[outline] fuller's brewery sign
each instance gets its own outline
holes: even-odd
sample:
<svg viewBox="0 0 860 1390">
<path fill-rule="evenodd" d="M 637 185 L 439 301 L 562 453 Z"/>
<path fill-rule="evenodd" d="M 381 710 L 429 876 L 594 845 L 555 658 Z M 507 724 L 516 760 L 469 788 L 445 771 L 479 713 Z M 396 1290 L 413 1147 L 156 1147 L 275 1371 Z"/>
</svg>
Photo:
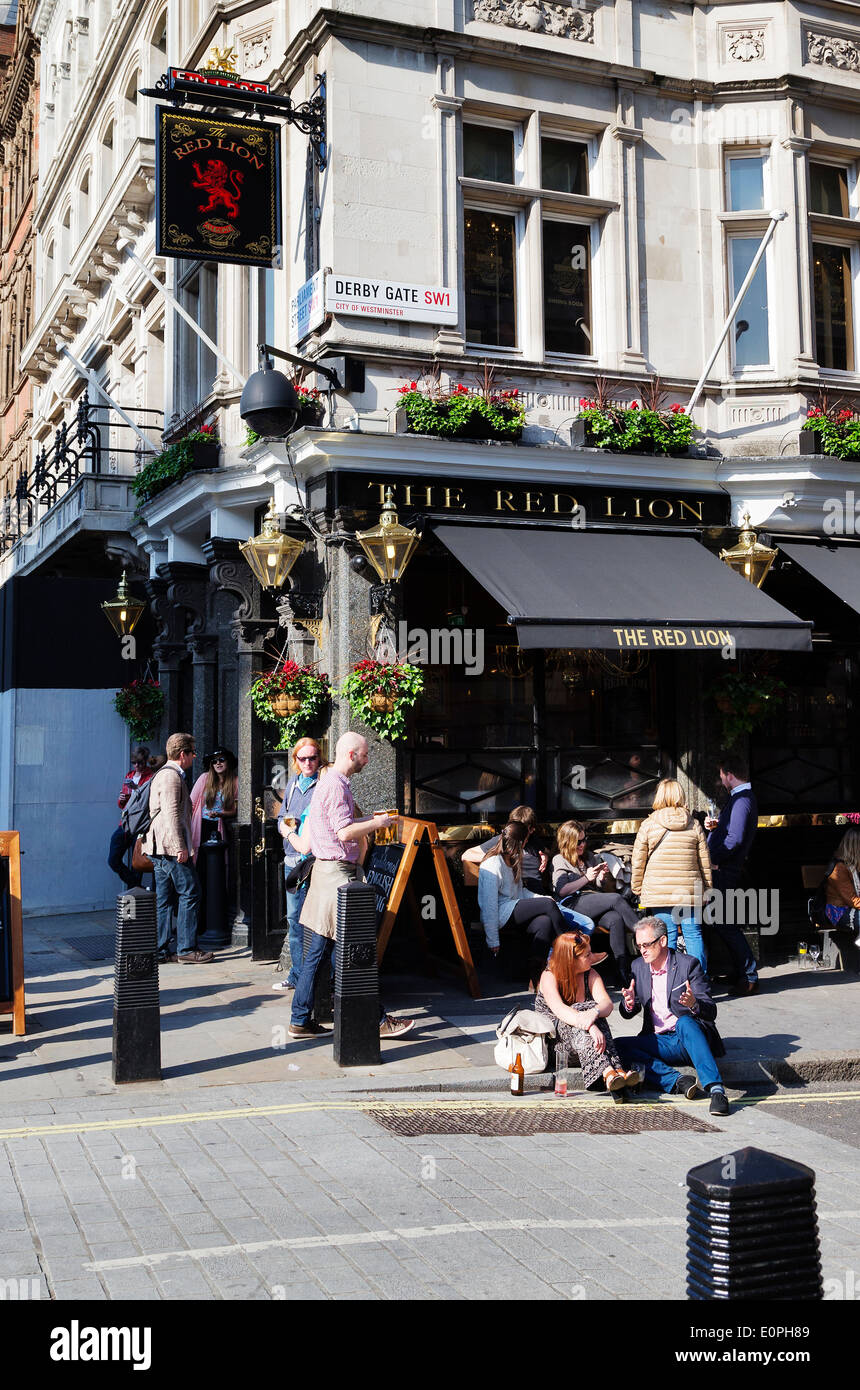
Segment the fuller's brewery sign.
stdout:
<svg viewBox="0 0 860 1390">
<path fill-rule="evenodd" d="M 281 242 L 280 171 L 280 127 L 268 123 L 189 114 L 160 107 L 157 111 L 157 137 L 156 254 L 269 267 Z"/>
</svg>

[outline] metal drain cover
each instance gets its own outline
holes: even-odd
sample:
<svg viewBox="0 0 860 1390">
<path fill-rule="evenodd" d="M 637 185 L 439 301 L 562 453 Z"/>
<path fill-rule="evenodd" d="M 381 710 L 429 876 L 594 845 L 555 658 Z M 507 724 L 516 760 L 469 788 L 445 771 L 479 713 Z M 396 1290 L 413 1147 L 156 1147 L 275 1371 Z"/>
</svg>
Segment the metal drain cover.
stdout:
<svg viewBox="0 0 860 1390">
<path fill-rule="evenodd" d="M 66 943 L 88 959 L 94 961 L 113 960 L 115 955 L 115 937 L 101 934 L 64 939 Z"/>
<path fill-rule="evenodd" d="M 715 1126 L 693 1117 L 673 1105 L 639 1106 L 575 1106 L 555 1105 L 518 1107 L 513 1102 L 511 1107 L 478 1108 L 374 1109 L 368 1112 L 379 1125 L 397 1135 L 408 1136 L 467 1134 L 481 1136 L 511 1137 L 550 1133 L 631 1134 L 651 1130 L 674 1131 L 717 1132 Z"/>
</svg>

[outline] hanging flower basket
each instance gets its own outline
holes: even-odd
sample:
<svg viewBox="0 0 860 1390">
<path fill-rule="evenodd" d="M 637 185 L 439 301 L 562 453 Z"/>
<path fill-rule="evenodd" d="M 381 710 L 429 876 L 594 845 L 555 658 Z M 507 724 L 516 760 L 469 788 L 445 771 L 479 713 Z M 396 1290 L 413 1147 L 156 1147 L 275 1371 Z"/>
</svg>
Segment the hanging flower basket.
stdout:
<svg viewBox="0 0 860 1390">
<path fill-rule="evenodd" d="M 783 681 L 766 675 L 746 674 L 739 672 L 731 672 L 724 675 L 711 692 L 711 697 L 721 717 L 723 739 L 728 746 L 733 746 L 744 736 L 749 734 L 786 700 L 787 688 Z"/>
<path fill-rule="evenodd" d="M 264 722 L 276 725 L 278 729 L 277 749 L 288 749 L 299 737 L 310 732 L 312 726 L 320 724 L 330 693 L 329 676 L 309 666 L 299 666 L 295 661 L 287 661 L 270 671 L 257 676 L 253 679 L 249 692 L 254 712 Z"/>
<path fill-rule="evenodd" d="M 392 742 L 406 737 L 405 711 L 415 704 L 423 689 L 424 675 L 420 667 L 407 663 L 385 663 L 366 658 L 357 664 L 338 690 L 332 693 L 348 700 L 352 712 L 377 734 Z"/>
<path fill-rule="evenodd" d="M 114 707 L 129 728 L 131 740 L 138 742 L 153 737 L 157 731 L 163 715 L 165 704 L 165 697 L 158 682 L 151 679 L 133 681 L 119 690 L 114 697 Z"/>
</svg>

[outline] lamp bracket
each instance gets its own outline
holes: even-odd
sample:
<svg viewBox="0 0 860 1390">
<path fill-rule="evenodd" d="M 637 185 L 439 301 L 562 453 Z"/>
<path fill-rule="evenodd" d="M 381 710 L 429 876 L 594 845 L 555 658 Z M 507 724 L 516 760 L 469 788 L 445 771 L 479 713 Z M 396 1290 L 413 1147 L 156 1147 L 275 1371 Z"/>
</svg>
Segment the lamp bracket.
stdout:
<svg viewBox="0 0 860 1390">
<path fill-rule="evenodd" d="M 268 344 L 264 343 L 258 345 L 259 363 L 259 371 L 272 370 L 273 364 L 269 359 L 273 356 L 300 366 L 324 376 L 330 383 L 333 388 L 337 389 L 340 385 L 338 376 L 335 370 L 319 362 L 296 355 Z"/>
<path fill-rule="evenodd" d="M 370 585 L 369 596 L 370 610 L 371 616 L 381 616 L 388 623 L 396 622 L 397 610 L 397 588 L 395 580 Z"/>
</svg>

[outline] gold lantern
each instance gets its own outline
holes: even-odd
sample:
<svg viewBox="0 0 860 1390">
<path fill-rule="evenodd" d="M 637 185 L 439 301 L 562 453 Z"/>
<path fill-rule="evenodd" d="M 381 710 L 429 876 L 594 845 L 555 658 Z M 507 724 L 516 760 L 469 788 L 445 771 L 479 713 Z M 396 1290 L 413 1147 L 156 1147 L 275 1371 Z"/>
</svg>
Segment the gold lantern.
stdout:
<svg viewBox="0 0 860 1390">
<path fill-rule="evenodd" d="M 392 488 L 388 487 L 377 527 L 356 534 L 356 539 L 382 582 L 387 583 L 401 580 L 420 539 L 418 531 L 400 526 L 394 504 Z"/>
<path fill-rule="evenodd" d="M 770 548 L 758 542 L 756 534 L 751 528 L 751 519 L 748 510 L 742 517 L 742 526 L 737 544 L 729 549 L 720 551 L 720 557 L 728 566 L 756 587 L 760 588 L 777 554 L 776 548 Z"/>
<path fill-rule="evenodd" d="M 127 573 L 124 569 L 115 598 L 102 602 L 101 607 L 118 636 L 124 636 L 132 632 L 146 607 L 146 603 L 130 596 L 127 586 Z"/>
<path fill-rule="evenodd" d="M 283 533 L 280 528 L 273 497 L 262 523 L 262 530 L 257 536 L 241 544 L 239 548 L 255 576 L 264 588 L 277 589 L 282 586 L 303 549 L 303 543 Z"/>
</svg>

